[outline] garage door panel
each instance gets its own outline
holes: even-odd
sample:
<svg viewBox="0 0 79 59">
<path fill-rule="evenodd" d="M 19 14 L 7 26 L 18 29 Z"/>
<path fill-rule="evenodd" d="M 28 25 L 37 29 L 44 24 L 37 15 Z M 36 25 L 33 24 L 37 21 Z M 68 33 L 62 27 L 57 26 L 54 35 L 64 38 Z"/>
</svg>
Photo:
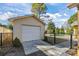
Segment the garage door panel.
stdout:
<svg viewBox="0 0 79 59">
<path fill-rule="evenodd" d="M 22 26 L 22 40 L 25 41 L 36 40 L 40 39 L 40 27 L 27 26 Z"/>
</svg>

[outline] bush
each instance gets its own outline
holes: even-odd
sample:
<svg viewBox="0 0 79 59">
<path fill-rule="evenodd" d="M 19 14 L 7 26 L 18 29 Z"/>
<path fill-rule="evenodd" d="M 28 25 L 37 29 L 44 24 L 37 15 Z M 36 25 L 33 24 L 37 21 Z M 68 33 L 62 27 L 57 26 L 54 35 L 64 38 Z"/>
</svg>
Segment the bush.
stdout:
<svg viewBox="0 0 79 59">
<path fill-rule="evenodd" d="M 44 36 L 44 41 L 48 41 L 47 36 Z"/>
<path fill-rule="evenodd" d="M 16 47 L 21 47 L 22 45 L 19 39 L 18 40 L 17 36 L 13 42 L 13 46 Z"/>
</svg>

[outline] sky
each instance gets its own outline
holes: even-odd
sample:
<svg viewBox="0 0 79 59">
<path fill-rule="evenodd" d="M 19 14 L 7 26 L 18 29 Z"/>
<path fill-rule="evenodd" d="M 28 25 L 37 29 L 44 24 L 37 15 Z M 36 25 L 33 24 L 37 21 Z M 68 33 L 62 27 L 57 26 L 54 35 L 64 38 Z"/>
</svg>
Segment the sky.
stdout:
<svg viewBox="0 0 79 59">
<path fill-rule="evenodd" d="M 67 21 L 70 17 L 72 15 L 77 12 L 77 8 L 73 8 L 71 9 L 67 8 L 67 4 L 65 3 L 45 3 L 47 8 L 46 10 L 46 14 L 43 15 L 47 15 L 51 16 L 48 18 L 41 16 L 41 19 L 43 19 L 45 23 L 48 23 L 48 20 L 51 19 L 52 19 L 52 22 L 54 22 L 56 26 L 57 27 L 61 27 L 64 23 L 64 26 L 66 21 L 67 23 Z M 33 13 L 31 12 L 32 4 L 30 3 L 0 3 L 0 23 L 5 24 L 5 25 L 9 23 L 8 19 L 12 17 L 22 16 L 26 15 L 30 15 Z"/>
</svg>

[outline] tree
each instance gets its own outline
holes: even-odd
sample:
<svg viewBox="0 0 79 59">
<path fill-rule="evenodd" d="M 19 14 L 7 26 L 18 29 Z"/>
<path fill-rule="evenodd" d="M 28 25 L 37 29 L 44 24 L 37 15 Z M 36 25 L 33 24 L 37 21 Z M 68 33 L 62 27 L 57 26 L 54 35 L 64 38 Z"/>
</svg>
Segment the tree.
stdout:
<svg viewBox="0 0 79 59">
<path fill-rule="evenodd" d="M 70 34 L 71 31 L 70 28 L 66 28 L 66 34 Z"/>
<path fill-rule="evenodd" d="M 65 33 L 64 30 L 63 26 L 60 30 L 60 33 L 63 34 Z"/>
<path fill-rule="evenodd" d="M 56 28 L 56 34 L 59 34 L 60 33 L 60 29 L 58 28 Z"/>
<path fill-rule="evenodd" d="M 55 45 L 56 41 L 56 32 L 55 34 L 56 30 L 55 32 L 55 27 L 54 23 L 50 20 L 48 24 L 47 30 L 49 34 L 54 34 L 54 41 L 53 41 Z"/>
<path fill-rule="evenodd" d="M 12 31 L 13 29 L 13 27 L 11 23 L 10 22 L 7 26 L 7 28 L 11 29 Z"/>
<path fill-rule="evenodd" d="M 77 20 L 77 13 L 74 14 L 69 18 L 68 23 L 71 24 L 76 20 Z"/>
<path fill-rule="evenodd" d="M 33 3 L 32 6 L 32 11 L 34 14 L 34 15 L 39 17 L 40 19 L 40 14 L 44 13 L 46 9 L 46 5 L 43 3 Z"/>
<path fill-rule="evenodd" d="M 49 21 L 47 29 L 49 31 L 47 32 L 51 34 L 54 33 L 55 26 L 53 22 L 51 21 Z"/>
</svg>

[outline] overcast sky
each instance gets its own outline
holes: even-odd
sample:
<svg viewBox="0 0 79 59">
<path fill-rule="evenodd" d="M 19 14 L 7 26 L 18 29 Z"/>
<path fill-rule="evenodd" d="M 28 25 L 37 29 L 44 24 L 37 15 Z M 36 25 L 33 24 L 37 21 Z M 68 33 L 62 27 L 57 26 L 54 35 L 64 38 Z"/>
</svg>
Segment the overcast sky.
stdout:
<svg viewBox="0 0 79 59">
<path fill-rule="evenodd" d="M 19 16 L 27 15 L 32 14 L 31 10 L 32 4 L 30 3 L 0 3 L 0 23 L 5 24 L 9 23 L 8 22 L 8 18 Z M 52 21 L 55 23 L 56 27 L 61 27 L 64 23 L 64 22 L 68 20 L 70 16 L 77 12 L 77 9 L 76 8 L 70 9 L 67 8 L 67 4 L 63 3 L 46 3 L 47 10 L 46 11 L 46 15 L 47 15 L 51 16 L 49 17 L 53 19 Z M 44 18 L 44 20 L 47 24 L 48 21 L 48 18 Z"/>
</svg>

